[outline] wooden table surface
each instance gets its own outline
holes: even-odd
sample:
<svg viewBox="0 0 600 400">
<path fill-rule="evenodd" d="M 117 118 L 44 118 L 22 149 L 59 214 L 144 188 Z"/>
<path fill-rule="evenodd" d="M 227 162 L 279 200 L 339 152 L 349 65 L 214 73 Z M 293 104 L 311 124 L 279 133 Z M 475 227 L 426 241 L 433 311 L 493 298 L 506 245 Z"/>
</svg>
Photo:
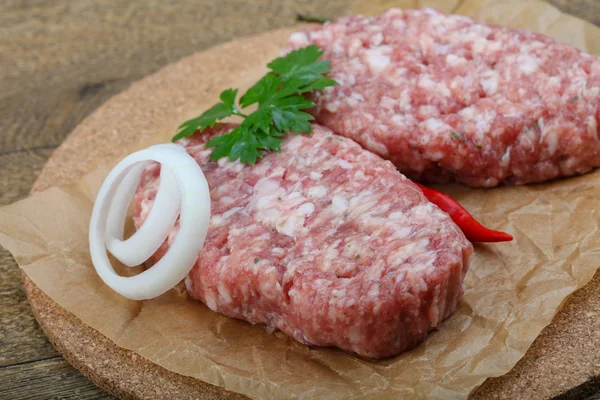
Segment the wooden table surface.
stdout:
<svg viewBox="0 0 600 400">
<path fill-rule="evenodd" d="M 180 58 L 218 43 L 296 23 L 297 14 L 336 16 L 349 12 L 352 0 L 183 0 L 173 1 L 141 0 L 119 1 L 72 0 L 68 1 L 36 0 L 4 0 L 0 5 L 0 207 L 26 197 L 37 175 L 52 152 L 81 120 L 110 97 L 126 88 L 134 81 Z M 96 387 L 67 363 L 50 344 L 34 319 L 21 286 L 20 271 L 9 253 L 0 247 L 0 399 L 107 399 L 112 397 Z M 550 0 L 561 9 L 600 25 L 600 0 Z"/>
</svg>

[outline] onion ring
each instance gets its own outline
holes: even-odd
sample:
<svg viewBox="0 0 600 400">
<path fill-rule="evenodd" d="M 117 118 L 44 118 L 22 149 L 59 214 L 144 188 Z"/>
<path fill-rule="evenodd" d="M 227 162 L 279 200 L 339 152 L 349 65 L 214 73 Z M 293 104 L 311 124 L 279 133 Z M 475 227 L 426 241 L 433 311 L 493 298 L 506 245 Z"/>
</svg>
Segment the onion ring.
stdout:
<svg viewBox="0 0 600 400">
<path fill-rule="evenodd" d="M 129 239 L 123 240 L 124 221 L 126 217 L 128 207 L 138 186 L 140 174 L 149 163 L 142 162 L 135 165 L 129 172 L 118 187 L 108 213 L 105 239 L 106 247 L 110 253 L 122 263 L 129 267 L 140 265 L 156 252 L 175 223 L 179 214 L 180 204 L 180 195 L 176 180 L 169 168 L 161 168 L 160 186 L 153 206 L 143 224 Z"/>
<path fill-rule="evenodd" d="M 98 274 L 105 283 L 115 291 L 125 297 L 136 300 L 148 299 L 159 296 L 177 285 L 189 272 L 197 260 L 205 239 L 210 219 L 210 196 L 208 184 L 198 164 L 180 145 L 166 144 L 153 146 L 127 156 L 110 172 L 101 187 L 95 202 L 90 222 L 89 241 L 92 262 Z M 123 241 L 123 223 L 119 224 L 126 216 L 126 210 L 142 173 L 150 160 L 161 163 L 161 185 L 154 205 L 146 222 L 151 218 L 148 230 L 140 230 L 127 240 Z M 179 231 L 166 254 L 151 268 L 137 275 L 130 277 L 119 276 L 110 263 L 105 245 L 109 244 L 114 256 L 129 266 L 142 262 L 151 256 L 165 239 L 168 231 L 176 220 L 179 202 L 180 204 Z M 132 244 L 142 245 L 137 250 L 132 247 L 123 247 Z M 159 194 L 163 200 L 156 210 Z M 178 187 L 174 190 L 173 181 Z"/>
</svg>

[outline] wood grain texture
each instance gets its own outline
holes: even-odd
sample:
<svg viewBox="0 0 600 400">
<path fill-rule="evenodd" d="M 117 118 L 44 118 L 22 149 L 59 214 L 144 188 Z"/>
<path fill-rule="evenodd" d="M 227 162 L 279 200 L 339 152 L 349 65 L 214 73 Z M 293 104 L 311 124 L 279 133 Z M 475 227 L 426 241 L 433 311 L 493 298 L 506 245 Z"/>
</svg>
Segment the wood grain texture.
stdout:
<svg viewBox="0 0 600 400">
<path fill-rule="evenodd" d="M 58 356 L 58 354 L 48 341 L 36 323 L 21 285 L 21 273 L 8 251 L 0 248 L 0 367 L 13 364 L 29 362 L 35 360 Z M 0 206 L 10 203 L 27 195 L 36 177 L 53 151 L 53 147 L 18 151 L 0 155 Z M 3 379 L 0 374 L 0 388 Z"/>
<path fill-rule="evenodd" d="M 333 16 L 343 14 L 348 1 L 338 0 L 328 2 L 263 0 L 181 0 L 172 2 L 136 0 L 124 2 L 119 0 L 95 1 L 38 1 L 0 1 L 0 145 L 0 152 L 60 144 L 78 122 L 109 97 L 121 91 L 131 83 L 167 64 L 201 49 L 239 37 L 293 24 L 298 12 Z"/>
<path fill-rule="evenodd" d="M 0 206 L 25 196 L 44 162 L 80 121 L 113 95 L 124 90 L 134 81 L 184 56 L 221 42 L 293 23 L 297 12 L 314 15 L 333 16 L 343 14 L 351 0 L 319 1 L 236 0 L 204 1 L 181 0 L 172 3 L 149 0 L 95 2 L 90 0 L 55 2 L 46 0 L 24 1 L 9 0 L 0 3 Z M 600 292 L 600 278 L 597 273 L 594 282 L 571 297 L 563 310 L 535 342 L 530 352 L 535 355 L 522 360 L 507 376 L 490 380 L 475 394 L 475 398 L 488 398 L 498 387 L 512 385 L 511 398 L 528 398 L 531 393 L 561 394 L 564 399 L 584 398 L 598 391 L 600 387 L 598 379 L 577 374 L 579 365 L 589 371 L 598 371 L 600 364 L 595 335 L 600 336 L 599 320 L 597 302 Z M 0 398 L 32 398 L 113 398 L 101 391 L 60 358 L 37 326 L 18 281 L 20 272 L 6 251 L 0 251 Z M 550 0 L 559 8 L 595 23 L 600 24 L 600 0 Z M 544 372 L 543 368 L 550 368 L 561 380 L 555 380 L 557 388 L 535 378 Z M 583 347 L 569 336 L 575 324 L 575 335 L 591 338 Z M 557 348 L 566 347 L 564 352 L 548 351 Z"/>
<path fill-rule="evenodd" d="M 2 154 L 0 152 L 0 170 L 2 173 L 0 176 L 0 206 L 8 204 L 27 196 L 35 180 L 55 148 L 55 146 L 36 148 L 10 152 Z"/>
<path fill-rule="evenodd" d="M 3 367 L 17 364 L 21 364 L 37 360 L 58 357 L 59 353 L 53 348 L 48 340 L 38 327 L 21 284 L 21 270 L 10 265 L 14 262 L 8 251 L 1 249 L 0 254 L 0 304 L 2 308 L 0 314 L 0 372 Z M 0 387 L 2 387 L 2 377 L 0 373 Z"/>
<path fill-rule="evenodd" d="M 59 399 L 75 399 L 80 400 L 115 399 L 101 389 L 82 379 L 80 374 L 70 366 L 68 362 L 59 356 L 33 363 L 19 364 L 0 369 L 0 380 L 3 384 L 0 393 L 0 399 L 11 400 L 19 399 L 36 400 Z"/>
<path fill-rule="evenodd" d="M 133 352 L 118 347 L 109 339 L 80 321 L 77 317 L 60 307 L 24 275 L 24 286 L 38 320 L 53 343 L 67 361 L 88 377 L 98 386 L 122 399 L 157 399 L 176 398 L 180 400 L 190 400 L 200 398 L 207 400 L 225 399 L 230 400 L 245 400 L 245 396 L 230 392 L 201 381 L 165 370 Z"/>
</svg>

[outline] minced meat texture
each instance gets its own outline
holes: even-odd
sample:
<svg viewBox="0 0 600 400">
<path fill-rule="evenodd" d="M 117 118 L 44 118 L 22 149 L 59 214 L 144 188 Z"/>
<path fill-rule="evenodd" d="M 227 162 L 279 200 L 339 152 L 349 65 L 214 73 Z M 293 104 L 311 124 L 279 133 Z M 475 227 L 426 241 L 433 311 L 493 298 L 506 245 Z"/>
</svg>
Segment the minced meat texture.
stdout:
<svg viewBox="0 0 600 400">
<path fill-rule="evenodd" d="M 424 339 L 428 331 L 454 312 L 463 292 L 463 280 L 473 248 L 448 215 L 429 202 L 412 182 L 399 173 L 391 163 L 365 150 L 349 139 L 335 135 L 328 129 L 313 124 L 313 135 L 290 135 L 283 140 L 281 152 L 268 153 L 254 167 L 224 158 L 216 162 L 209 161 L 212 149 L 204 145 L 211 135 L 226 133 L 233 125 L 218 125 L 214 129 L 180 141 L 203 169 L 210 187 L 212 214 L 206 240 L 198 260 L 185 282 L 189 294 L 217 312 L 254 323 L 266 324 L 270 331 L 278 329 L 306 344 L 322 346 L 333 346 L 368 357 L 376 358 L 394 355 L 414 346 Z M 135 224 L 139 229 L 151 208 L 160 182 L 160 165 L 154 164 L 145 170 L 135 197 Z M 177 225 L 155 255 L 157 260 L 165 253 L 177 234 Z"/>
<path fill-rule="evenodd" d="M 314 95 L 317 106 L 313 111 L 317 121 L 339 134 L 354 139 L 365 148 L 390 160 L 410 178 L 434 182 L 458 181 L 474 187 L 491 187 L 502 183 L 523 184 L 583 173 L 600 165 L 600 146 L 598 128 L 600 113 L 600 60 L 541 34 L 478 23 L 464 16 L 448 15 L 429 9 L 404 11 L 392 9 L 377 17 L 349 16 L 293 34 L 288 42 L 291 49 L 316 44 L 325 50 L 324 58 L 331 61 L 331 76 L 341 84 Z"/>
</svg>

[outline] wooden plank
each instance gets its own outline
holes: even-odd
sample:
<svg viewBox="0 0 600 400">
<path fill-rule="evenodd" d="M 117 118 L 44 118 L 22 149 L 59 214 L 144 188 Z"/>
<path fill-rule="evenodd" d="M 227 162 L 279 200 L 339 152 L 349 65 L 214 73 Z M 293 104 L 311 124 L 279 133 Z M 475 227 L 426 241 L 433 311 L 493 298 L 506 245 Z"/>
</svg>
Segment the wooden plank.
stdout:
<svg viewBox="0 0 600 400">
<path fill-rule="evenodd" d="M 28 362 L 45 358 L 54 357 L 58 355 L 40 328 L 33 315 L 21 284 L 21 271 L 8 251 L 0 248 L 0 367 L 13 364 Z M 51 147 L 38 149 L 21 151 L 0 155 L 0 206 L 16 201 L 27 196 L 32 185 L 39 172 L 54 149 Z"/>
<path fill-rule="evenodd" d="M 46 360 L 0 368 L 0 399 L 11 400 L 18 399 L 27 400 L 67 399 L 88 400 L 104 400 L 115 399 L 86 379 L 65 360 L 58 356 Z"/>
<path fill-rule="evenodd" d="M 1 249 L 0 254 L 0 308 L 0 367 L 58 356 L 58 352 L 54 349 L 39 326 L 33 315 L 25 294 L 21 285 L 21 271 L 8 251 Z"/>
<path fill-rule="evenodd" d="M 105 101 L 113 95 L 121 91 L 129 85 L 132 78 L 115 80 L 94 82 L 87 84 L 80 84 L 76 82 L 61 83 L 52 86 L 46 85 L 39 89 L 27 89 L 33 95 L 25 98 L 22 93 L 0 95 L 0 130 L 4 134 L 0 135 L 0 154 L 5 154 L 25 149 L 33 149 L 57 147 L 79 122 Z"/>
<path fill-rule="evenodd" d="M 0 206 L 6 205 L 23 198 L 27 196 L 36 178 L 56 146 L 45 147 L 28 150 L 16 151 L 5 154 L 0 153 L 0 191 Z"/>
<path fill-rule="evenodd" d="M 8 251 L 0 248 L 0 367 L 8 365 L 57 356 L 58 354 L 39 327 L 32 313 L 21 284 L 21 271 Z M 21 151 L 8 154 L 0 155 L 0 206 L 18 200 L 27 196 L 32 185 L 39 172 L 52 152 L 52 147 L 33 150 Z"/>
<path fill-rule="evenodd" d="M 0 152 L 57 145 L 64 139 L 77 123 L 108 98 L 124 89 L 132 82 L 157 70 L 161 67 L 180 58 L 213 45 L 240 37 L 294 24 L 298 12 L 309 14 L 338 15 L 342 14 L 350 0 L 319 2 L 253 0 L 193 1 L 164 2 L 159 0 L 105 1 L 98 3 L 92 0 L 55 2 L 48 0 L 31 3 L 18 1 L 0 2 L 0 117 Z"/>
</svg>

